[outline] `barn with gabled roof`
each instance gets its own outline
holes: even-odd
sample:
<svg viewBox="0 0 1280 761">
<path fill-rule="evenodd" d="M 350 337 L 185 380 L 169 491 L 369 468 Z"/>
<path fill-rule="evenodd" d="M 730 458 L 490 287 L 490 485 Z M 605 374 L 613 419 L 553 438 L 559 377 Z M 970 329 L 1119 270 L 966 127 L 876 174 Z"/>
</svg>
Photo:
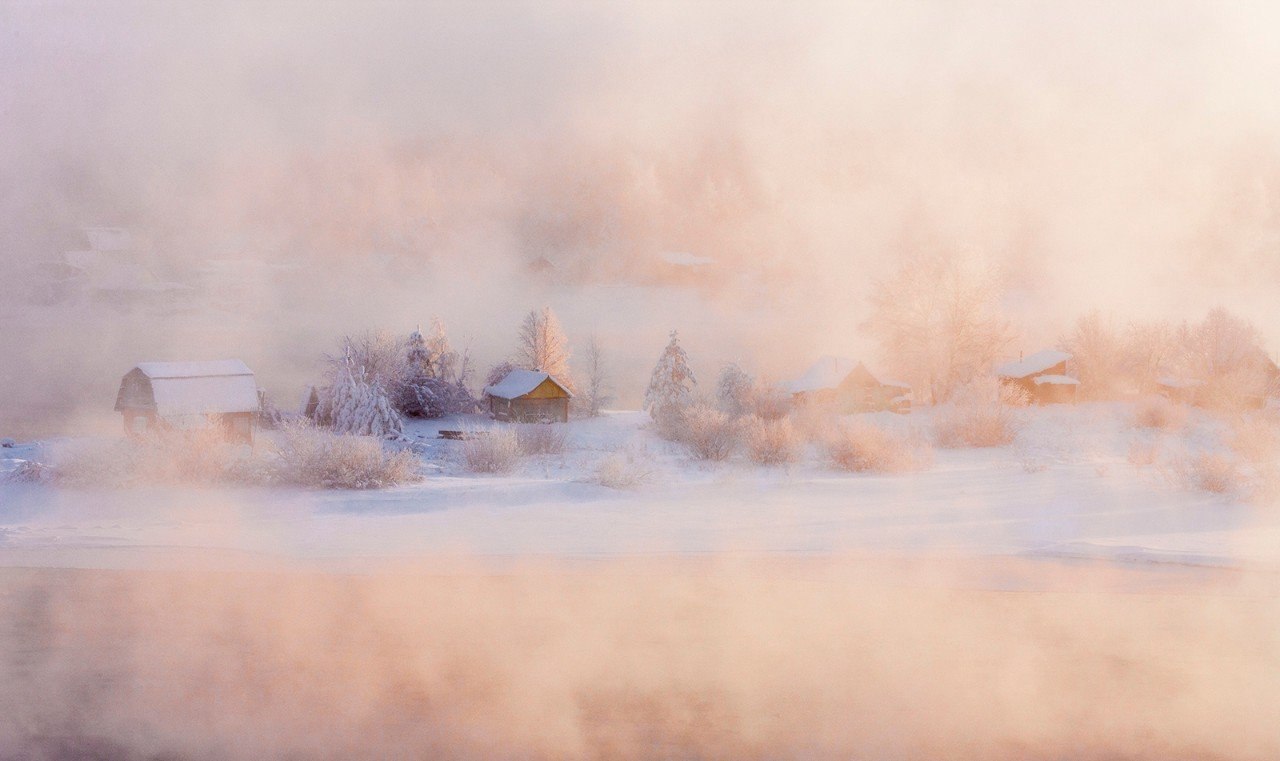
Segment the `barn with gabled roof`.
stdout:
<svg viewBox="0 0 1280 761">
<path fill-rule="evenodd" d="M 257 384 L 253 373 L 241 360 L 227 360 L 180 362 L 142 362 L 122 377 L 114 409 L 122 414 L 125 431 L 134 436 L 156 428 L 179 429 L 218 427 L 231 440 L 252 444 L 255 419 L 260 407 Z"/>
<path fill-rule="evenodd" d="M 490 412 L 497 420 L 523 422 L 567 422 L 569 401 L 573 395 L 563 383 L 546 372 L 521 369 L 514 369 L 496 383 L 484 389 Z"/>
</svg>

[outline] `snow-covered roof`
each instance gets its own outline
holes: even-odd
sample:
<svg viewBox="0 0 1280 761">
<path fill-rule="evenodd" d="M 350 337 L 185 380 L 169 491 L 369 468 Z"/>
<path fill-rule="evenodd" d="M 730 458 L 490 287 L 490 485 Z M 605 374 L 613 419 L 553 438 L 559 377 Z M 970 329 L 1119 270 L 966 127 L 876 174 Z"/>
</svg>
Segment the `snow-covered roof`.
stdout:
<svg viewBox="0 0 1280 761">
<path fill-rule="evenodd" d="M 119 251 L 130 250 L 133 246 L 131 236 L 127 229 L 116 227 L 88 227 L 83 230 L 85 236 L 94 251 Z"/>
<path fill-rule="evenodd" d="M 1034 378 L 1034 384 L 1039 385 L 1047 384 L 1054 385 L 1079 385 L 1079 380 L 1069 376 L 1063 375 L 1041 375 Z"/>
<path fill-rule="evenodd" d="M 996 369 L 997 376 L 1008 378 L 1023 378 L 1043 372 L 1056 365 L 1072 358 L 1071 354 L 1058 350 L 1048 349 L 1031 354 L 1020 360 L 999 365 Z"/>
<path fill-rule="evenodd" d="M 223 360 L 170 362 L 141 362 L 136 367 L 150 379 L 234 376 L 246 375 L 252 377 L 253 373 L 244 362 L 238 359 L 227 359 Z"/>
<path fill-rule="evenodd" d="M 824 356 L 816 362 L 799 378 L 787 385 L 790 393 L 802 393 L 836 388 L 859 364 L 855 361 L 846 357 Z"/>
<path fill-rule="evenodd" d="M 787 390 L 794 394 L 833 389 L 838 387 L 854 372 L 860 368 L 871 380 L 880 385 L 910 390 L 910 384 L 900 381 L 879 379 L 859 362 L 845 357 L 824 356 L 816 362 L 798 379 L 787 385 Z"/>
<path fill-rule="evenodd" d="M 513 369 L 502 380 L 495 384 L 485 387 L 484 394 L 504 399 L 514 399 L 530 393 L 545 381 L 549 379 L 568 394 L 572 396 L 571 392 L 558 380 L 546 372 L 521 369 Z"/>
<path fill-rule="evenodd" d="M 252 372 L 241 360 L 228 360 L 177 362 L 142 362 L 135 368 L 150 380 L 156 414 L 162 417 L 257 411 L 259 405 L 256 381 Z"/>
<path fill-rule="evenodd" d="M 663 252 L 659 255 L 661 259 L 670 264 L 687 267 L 693 267 L 709 265 L 715 263 L 714 259 L 709 257 L 701 256 L 686 252 L 667 251 L 669 252 Z"/>
</svg>

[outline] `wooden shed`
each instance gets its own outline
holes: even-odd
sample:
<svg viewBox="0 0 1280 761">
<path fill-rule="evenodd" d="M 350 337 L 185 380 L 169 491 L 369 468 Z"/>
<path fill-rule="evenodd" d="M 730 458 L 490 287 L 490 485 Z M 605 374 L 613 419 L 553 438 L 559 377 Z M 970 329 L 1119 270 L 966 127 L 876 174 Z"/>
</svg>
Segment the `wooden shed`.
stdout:
<svg viewBox="0 0 1280 761">
<path fill-rule="evenodd" d="M 490 412 L 496 420 L 522 422 L 567 422 L 569 401 L 573 396 L 565 385 L 546 372 L 517 369 L 507 374 L 502 380 L 484 389 Z"/>
<path fill-rule="evenodd" d="M 142 362 L 122 377 L 114 409 L 122 414 L 125 431 L 133 436 L 153 429 L 190 429 L 214 426 L 220 428 L 229 440 L 252 444 L 256 416 L 260 407 L 257 386 L 253 372 L 240 359 L 190 362 Z"/>
<path fill-rule="evenodd" d="M 840 357 L 827 356 L 820 359 L 799 378 L 788 385 L 794 403 L 832 406 L 843 412 L 866 412 L 888 410 L 899 412 L 910 411 L 910 385 L 899 381 L 880 379 L 870 372 L 863 363 Z"/>
<path fill-rule="evenodd" d="M 996 374 L 1002 385 L 1017 388 L 1026 393 L 1029 400 L 1037 404 L 1071 403 L 1075 401 L 1079 380 L 1067 374 L 1067 365 L 1073 356 L 1065 351 L 1047 349 L 996 367 Z"/>
</svg>

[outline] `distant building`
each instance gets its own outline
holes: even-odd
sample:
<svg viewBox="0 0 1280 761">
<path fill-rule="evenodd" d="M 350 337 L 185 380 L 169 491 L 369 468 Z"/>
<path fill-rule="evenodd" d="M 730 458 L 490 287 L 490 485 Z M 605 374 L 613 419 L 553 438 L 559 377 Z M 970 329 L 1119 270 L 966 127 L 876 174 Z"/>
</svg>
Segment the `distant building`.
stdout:
<svg viewBox="0 0 1280 761">
<path fill-rule="evenodd" d="M 1071 354 L 1059 350 L 1047 349 L 996 367 L 996 375 L 1003 386 L 1021 389 L 1032 402 L 1039 404 L 1060 403 L 1071 403 L 1075 401 L 1079 380 L 1067 374 L 1067 364 L 1072 358 Z"/>
<path fill-rule="evenodd" d="M 567 422 L 569 402 L 573 394 L 560 381 L 545 372 L 516 369 L 510 372 L 500 381 L 483 389 L 490 413 L 498 420 L 521 422 Z"/>
<path fill-rule="evenodd" d="M 154 429 L 183 429 L 219 427 L 231 441 L 252 443 L 255 420 L 259 410 L 259 399 L 257 386 L 253 372 L 240 359 L 190 362 L 142 362 L 122 377 L 114 410 L 121 412 L 126 433 L 136 435 Z"/>
<path fill-rule="evenodd" d="M 910 408 L 911 387 L 908 383 L 877 378 L 862 363 L 841 357 L 826 356 L 820 359 L 798 379 L 787 385 L 795 404 L 813 404 L 833 407 L 843 412 L 865 412 L 887 410 L 906 413 Z"/>
</svg>

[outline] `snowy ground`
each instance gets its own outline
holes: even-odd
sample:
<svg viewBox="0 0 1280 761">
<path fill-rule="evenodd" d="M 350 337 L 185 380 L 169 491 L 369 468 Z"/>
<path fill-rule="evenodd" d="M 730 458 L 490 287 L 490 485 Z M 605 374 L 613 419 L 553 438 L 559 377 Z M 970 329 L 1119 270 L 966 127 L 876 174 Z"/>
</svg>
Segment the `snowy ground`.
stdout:
<svg viewBox="0 0 1280 761">
<path fill-rule="evenodd" d="M 419 484 L 377 492 L 258 489 L 141 489 L 97 492 L 18 484 L 0 485 L 0 565 L 129 566 L 156 554 L 179 560 L 253 557 L 288 562 L 348 564 L 437 556 L 602 558 L 670 554 L 856 554 L 969 557 L 1020 555 L 1065 558 L 1091 557 L 1280 569 L 1280 511 L 1237 497 L 1189 490 L 1161 475 L 1159 467 L 1137 467 L 1128 462 L 1129 443 L 1147 434 L 1131 430 L 1122 404 L 1028 409 L 1028 423 L 1013 445 L 995 449 L 937 450 L 934 466 L 921 472 L 889 475 L 849 474 L 829 469 L 814 453 L 793 468 L 758 468 L 742 460 L 701 464 L 647 431 L 643 415 L 627 411 L 569 424 L 569 449 L 562 455 L 527 458 L 512 476 L 466 475 L 456 463 L 458 442 L 436 439 L 436 431 L 474 421 L 413 422 L 408 434 L 421 442 L 426 478 Z M 654 471 L 649 483 L 634 490 L 614 490 L 590 482 L 598 460 L 619 449 L 632 451 Z M 59 441 L 0 449 L 0 471 L 23 459 L 39 459 Z M 1206 417 L 1175 438 L 1181 447 L 1213 439 L 1213 421 Z M 885 426 L 923 427 L 928 412 L 874 417 Z"/>
</svg>

